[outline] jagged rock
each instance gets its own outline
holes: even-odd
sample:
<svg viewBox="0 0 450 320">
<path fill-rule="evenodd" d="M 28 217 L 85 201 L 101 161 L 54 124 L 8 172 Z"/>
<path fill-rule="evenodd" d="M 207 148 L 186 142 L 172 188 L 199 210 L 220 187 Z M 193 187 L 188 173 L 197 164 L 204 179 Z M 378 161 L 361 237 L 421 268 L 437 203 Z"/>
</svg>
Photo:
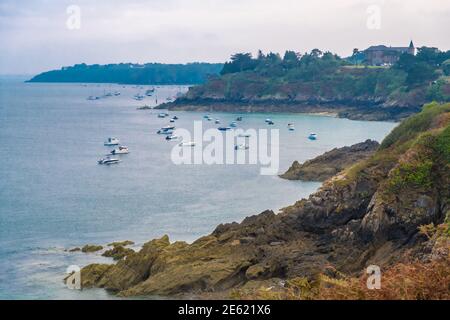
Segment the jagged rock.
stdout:
<svg viewBox="0 0 450 320">
<path fill-rule="evenodd" d="M 363 142 L 348 147 L 336 148 L 302 164 L 295 160 L 291 167 L 283 174 L 279 176 L 282 178 L 292 180 L 317 181 L 323 181 L 335 175 L 347 167 L 352 165 L 361 160 L 366 159 L 374 153 L 379 146 L 378 142 L 369 139 Z"/>
<path fill-rule="evenodd" d="M 86 245 L 82 247 L 81 251 L 85 253 L 88 253 L 95 252 L 99 251 L 103 249 L 103 246 L 99 245 Z"/>
<path fill-rule="evenodd" d="M 114 247 L 118 246 L 122 246 L 124 247 L 129 245 L 133 245 L 136 244 L 132 241 L 128 240 L 123 240 L 125 241 L 120 241 L 109 243 L 108 246 L 112 246 Z"/>
<path fill-rule="evenodd" d="M 81 251 L 81 248 L 77 247 L 67 250 L 70 252 L 74 252 Z"/>
<path fill-rule="evenodd" d="M 124 258 L 134 253 L 135 253 L 135 251 L 129 248 L 126 248 L 121 245 L 116 245 L 111 249 L 107 250 L 101 255 L 107 257 L 111 257 L 115 260 L 119 260 Z"/>
</svg>

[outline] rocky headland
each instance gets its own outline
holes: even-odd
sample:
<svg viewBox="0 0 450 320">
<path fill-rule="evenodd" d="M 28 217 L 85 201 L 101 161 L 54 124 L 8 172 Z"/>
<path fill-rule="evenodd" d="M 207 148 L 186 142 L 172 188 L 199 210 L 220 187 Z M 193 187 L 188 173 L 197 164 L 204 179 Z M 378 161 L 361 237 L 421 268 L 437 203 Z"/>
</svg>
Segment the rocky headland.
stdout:
<svg viewBox="0 0 450 320">
<path fill-rule="evenodd" d="M 373 155 L 379 146 L 378 142 L 369 139 L 364 142 L 358 143 L 353 145 L 340 148 L 336 148 L 321 155 L 302 164 L 297 161 L 294 161 L 290 168 L 283 174 L 279 176 L 285 179 L 292 180 L 315 181 L 323 181 L 337 174 L 344 169 L 352 165 Z"/>
<path fill-rule="evenodd" d="M 388 135 L 374 154 L 352 165 L 326 181 L 320 189 L 309 197 L 281 210 L 278 214 L 268 211 L 246 218 L 240 223 L 221 224 L 209 235 L 202 237 L 190 244 L 182 241 L 171 242 L 167 236 L 146 242 L 140 251 L 131 253 L 114 264 L 91 264 L 82 269 L 82 287 L 101 287 L 121 296 L 160 295 L 164 296 L 193 295 L 200 297 L 243 297 L 238 293 L 264 291 L 266 295 L 275 290 L 283 292 L 291 289 L 293 283 L 300 283 L 300 298 L 322 298 L 317 293 L 309 296 L 305 295 L 317 280 L 326 277 L 331 285 L 339 288 L 332 292 L 338 294 L 343 277 L 359 277 L 368 265 L 377 265 L 391 273 L 396 266 L 411 263 L 418 263 L 430 281 L 410 282 L 406 273 L 394 278 L 403 283 L 395 287 L 422 286 L 420 290 L 408 290 L 417 299 L 448 297 L 450 230 L 450 105 L 430 104 L 420 113 L 405 120 Z M 347 295 L 356 298 L 370 298 L 370 293 L 362 289 Z M 434 281 L 445 289 L 443 295 L 437 289 L 425 290 Z M 385 285 L 379 292 L 388 298 Z M 250 296 L 260 298 L 260 294 Z"/>
</svg>

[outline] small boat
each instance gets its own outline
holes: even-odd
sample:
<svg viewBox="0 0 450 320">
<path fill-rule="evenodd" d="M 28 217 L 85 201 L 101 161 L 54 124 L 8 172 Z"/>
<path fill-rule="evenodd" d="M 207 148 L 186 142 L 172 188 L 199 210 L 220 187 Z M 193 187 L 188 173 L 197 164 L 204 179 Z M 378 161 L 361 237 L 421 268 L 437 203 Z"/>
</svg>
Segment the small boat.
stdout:
<svg viewBox="0 0 450 320">
<path fill-rule="evenodd" d="M 231 129 L 231 127 L 219 127 L 218 130 L 222 131 L 226 131 Z"/>
<path fill-rule="evenodd" d="M 176 115 L 172 117 L 172 119 L 177 120 L 179 119 Z"/>
<path fill-rule="evenodd" d="M 235 145 L 235 150 L 245 150 L 249 149 L 249 146 L 245 144 L 237 144 L 239 145 Z"/>
<path fill-rule="evenodd" d="M 144 99 L 145 97 L 144 96 L 140 94 L 136 94 L 133 98 L 136 100 L 140 101 Z"/>
<path fill-rule="evenodd" d="M 290 131 L 294 131 L 295 129 L 294 125 L 292 123 L 288 123 L 288 130 Z"/>
<path fill-rule="evenodd" d="M 220 124 L 220 120 L 219 119 L 215 119 L 215 124 Z"/>
<path fill-rule="evenodd" d="M 266 122 L 268 123 L 266 124 L 270 125 L 274 125 L 274 122 L 271 120 Z"/>
<path fill-rule="evenodd" d="M 210 117 L 209 116 L 206 120 L 208 121 L 212 121 L 213 119 Z"/>
<path fill-rule="evenodd" d="M 175 122 L 175 118 L 174 120 L 173 118 L 169 120 L 169 122 L 174 123 Z"/>
<path fill-rule="evenodd" d="M 176 135 L 171 134 L 171 135 L 166 136 L 166 137 L 165 139 L 169 141 L 174 140 L 179 140 L 180 137 Z"/>
<path fill-rule="evenodd" d="M 207 119 L 211 117 L 208 115 L 206 115 L 202 118 Z"/>
<path fill-rule="evenodd" d="M 266 123 L 271 122 L 273 121 L 269 118 L 265 119 L 265 121 Z"/>
<path fill-rule="evenodd" d="M 97 96 L 90 96 L 86 99 L 91 101 L 95 100 L 99 100 L 101 98 Z"/>
<path fill-rule="evenodd" d="M 240 116 L 236 118 L 236 121 L 242 121 L 242 116 Z"/>
<path fill-rule="evenodd" d="M 236 127 L 237 125 L 237 123 L 233 121 L 233 122 L 230 123 L 230 127 Z"/>
<path fill-rule="evenodd" d="M 161 130 L 174 130 L 175 128 L 175 126 L 169 125 L 162 127 Z"/>
<path fill-rule="evenodd" d="M 115 91 L 114 94 L 114 96 L 119 96 L 122 94 L 118 91 Z"/>
<path fill-rule="evenodd" d="M 196 145 L 195 142 L 191 141 L 187 142 L 183 142 L 179 143 L 179 146 L 184 147 L 182 146 L 190 147 L 194 147 Z"/>
<path fill-rule="evenodd" d="M 107 165 L 116 164 L 120 162 L 120 160 L 116 158 L 106 157 L 104 158 L 103 158 L 99 160 L 98 159 L 98 164 Z"/>
<path fill-rule="evenodd" d="M 317 134 L 315 133 L 310 133 L 308 137 L 308 139 L 312 140 L 316 140 L 317 138 Z"/>
<path fill-rule="evenodd" d="M 119 139 L 112 137 L 111 137 L 107 139 L 108 140 L 104 142 L 104 146 L 114 146 L 119 145 L 120 142 Z"/>
<path fill-rule="evenodd" d="M 238 134 L 238 137 L 248 138 L 251 137 L 251 134 L 247 133 L 240 133 L 242 134 Z"/>
<path fill-rule="evenodd" d="M 153 92 L 154 94 L 155 89 L 154 88 L 152 89 L 148 89 L 145 94 L 147 95 L 145 96 L 152 96 Z"/>
<path fill-rule="evenodd" d="M 157 131 L 157 134 L 170 135 L 174 133 L 174 131 L 175 130 L 171 129 L 164 130 L 161 129 Z"/>
<path fill-rule="evenodd" d="M 111 151 L 112 156 L 113 155 L 120 154 L 128 154 L 129 152 L 129 151 L 128 147 L 124 146 L 119 146 L 119 147 Z"/>
<path fill-rule="evenodd" d="M 158 116 L 158 118 L 164 118 L 169 115 L 166 113 L 159 113 Z"/>
</svg>

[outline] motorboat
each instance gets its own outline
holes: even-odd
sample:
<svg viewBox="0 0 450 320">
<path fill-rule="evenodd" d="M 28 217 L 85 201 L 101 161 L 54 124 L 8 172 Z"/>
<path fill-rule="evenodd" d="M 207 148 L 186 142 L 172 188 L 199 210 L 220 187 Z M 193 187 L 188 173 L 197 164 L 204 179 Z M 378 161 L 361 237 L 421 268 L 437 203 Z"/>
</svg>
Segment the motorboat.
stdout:
<svg viewBox="0 0 450 320">
<path fill-rule="evenodd" d="M 271 120 L 266 122 L 268 123 L 266 124 L 270 125 L 274 125 L 274 122 Z"/>
<path fill-rule="evenodd" d="M 120 162 L 120 160 L 116 158 L 112 158 L 108 156 L 108 157 L 103 158 L 99 160 L 98 159 L 98 164 L 107 165 L 116 164 Z"/>
<path fill-rule="evenodd" d="M 161 129 L 157 131 L 157 134 L 170 135 L 171 135 L 175 132 L 174 131 L 173 129 L 169 129 L 165 130 Z"/>
<path fill-rule="evenodd" d="M 288 123 L 288 130 L 290 131 L 294 131 L 295 129 L 294 124 L 290 123 Z"/>
<path fill-rule="evenodd" d="M 159 113 L 158 116 L 158 118 L 164 118 L 169 115 L 166 113 Z"/>
<path fill-rule="evenodd" d="M 140 94 L 136 94 L 133 98 L 136 100 L 140 101 L 144 99 L 145 97 L 144 96 Z"/>
<path fill-rule="evenodd" d="M 99 100 L 101 98 L 97 96 L 90 96 L 86 99 L 91 101 L 95 100 Z"/>
<path fill-rule="evenodd" d="M 115 91 L 114 94 L 114 96 L 119 96 L 122 94 L 118 91 Z"/>
<path fill-rule="evenodd" d="M 115 146 L 120 144 L 120 143 L 119 139 L 112 137 L 108 138 L 104 143 L 104 146 Z"/>
<path fill-rule="evenodd" d="M 172 117 L 172 119 L 177 120 L 179 119 L 176 115 Z"/>
<path fill-rule="evenodd" d="M 169 120 L 170 123 L 174 123 L 175 122 L 175 118 L 174 120 L 173 118 Z"/>
<path fill-rule="evenodd" d="M 235 146 L 235 150 L 245 150 L 249 149 L 249 146 L 245 144 L 238 144 L 236 145 Z"/>
<path fill-rule="evenodd" d="M 308 139 L 312 140 L 316 140 L 317 138 L 317 134 L 315 133 L 310 133 L 308 137 Z"/>
<path fill-rule="evenodd" d="M 129 151 L 128 147 L 124 146 L 119 146 L 119 147 L 111 151 L 112 156 L 113 155 L 122 154 L 128 154 L 129 152 Z"/>
<path fill-rule="evenodd" d="M 179 146 L 184 147 L 182 146 L 190 147 L 194 147 L 196 145 L 195 142 L 191 141 L 187 142 L 183 142 L 179 143 Z"/>
<path fill-rule="evenodd" d="M 204 117 L 202 118 L 207 119 L 211 117 L 208 115 L 204 115 Z"/>
<path fill-rule="evenodd" d="M 251 137 L 251 134 L 247 133 L 240 133 L 242 134 L 238 134 L 238 137 L 244 138 L 248 138 Z"/>
<path fill-rule="evenodd" d="M 237 123 L 233 121 L 233 122 L 230 123 L 230 127 L 236 127 L 237 125 Z"/>
<path fill-rule="evenodd" d="M 242 121 L 243 117 L 241 116 L 240 116 L 236 118 L 236 121 Z"/>
<path fill-rule="evenodd" d="M 265 119 L 265 121 L 266 123 L 271 122 L 273 121 L 269 118 Z"/>
<path fill-rule="evenodd" d="M 169 141 L 174 140 L 179 140 L 180 137 L 176 135 L 171 134 L 171 135 L 166 136 L 166 137 L 165 139 Z"/>
<path fill-rule="evenodd" d="M 215 124 L 220 124 L 220 120 L 219 119 L 215 119 Z"/>
<path fill-rule="evenodd" d="M 226 131 L 231 129 L 231 127 L 219 127 L 218 130 L 222 131 Z"/>
</svg>

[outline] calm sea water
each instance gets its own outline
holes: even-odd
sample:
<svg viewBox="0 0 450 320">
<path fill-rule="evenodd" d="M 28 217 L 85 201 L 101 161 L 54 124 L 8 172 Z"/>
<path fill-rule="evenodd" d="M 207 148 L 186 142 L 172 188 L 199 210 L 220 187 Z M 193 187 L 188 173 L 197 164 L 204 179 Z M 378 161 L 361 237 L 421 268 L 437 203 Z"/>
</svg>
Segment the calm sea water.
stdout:
<svg viewBox="0 0 450 320">
<path fill-rule="evenodd" d="M 116 240 L 131 239 L 139 245 L 150 239 L 168 234 L 172 240 L 191 240 L 211 232 L 218 223 L 237 221 L 267 209 L 277 210 L 315 191 L 321 184 L 313 182 L 287 181 L 274 176 L 261 176 L 257 165 L 174 165 L 169 158 L 174 143 L 167 142 L 155 132 L 168 121 L 156 117 L 157 111 L 139 111 L 135 108 L 144 104 L 155 105 L 155 97 L 139 102 L 131 98 L 137 93 L 144 93 L 148 87 L 96 84 L 28 84 L 18 79 L 0 79 L 0 136 L 2 153 L 0 171 L 0 299 L 74 299 L 113 298 L 102 290 L 73 291 L 66 288 L 62 281 L 66 268 L 74 263 L 81 266 L 94 262 L 111 262 L 97 254 L 67 253 L 65 249 L 90 243 L 105 244 Z M 280 131 L 280 174 L 295 160 L 304 161 L 333 148 L 360 142 L 368 138 L 380 141 L 396 124 L 383 122 L 364 122 L 310 115 L 274 114 L 246 114 L 240 126 L 244 128 L 266 128 L 264 119 L 271 117 Z M 130 148 L 131 154 L 122 157 L 123 162 L 114 166 L 100 166 L 95 162 L 108 151 L 102 144 L 108 136 L 116 136 Z M 193 120 L 202 120 L 203 113 L 172 112 L 178 116 L 177 127 L 192 128 Z M 188 88 L 178 86 L 162 86 L 155 91 L 160 102 Z M 92 101 L 85 99 L 90 95 L 98 95 L 117 90 L 121 92 L 121 96 Z M 236 119 L 236 114 L 216 114 L 210 114 L 226 123 Z M 306 137 L 311 130 L 318 134 L 319 140 L 309 141 Z M 288 122 L 294 123 L 297 131 L 289 132 L 286 127 Z M 205 127 L 214 127 L 213 123 L 204 121 Z"/>
</svg>

